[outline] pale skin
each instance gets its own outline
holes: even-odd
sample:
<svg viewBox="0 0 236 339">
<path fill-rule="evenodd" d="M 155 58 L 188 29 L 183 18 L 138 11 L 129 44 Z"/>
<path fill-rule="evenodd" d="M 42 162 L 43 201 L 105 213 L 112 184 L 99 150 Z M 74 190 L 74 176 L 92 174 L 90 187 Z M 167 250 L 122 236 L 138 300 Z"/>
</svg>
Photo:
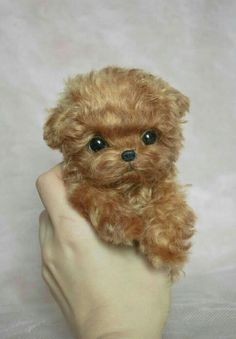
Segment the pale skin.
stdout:
<svg viewBox="0 0 236 339">
<path fill-rule="evenodd" d="M 99 239 L 92 226 L 71 207 L 67 201 L 65 188 L 62 178 L 61 164 L 42 174 L 37 180 L 36 185 L 45 210 L 40 214 L 40 222 L 39 235 L 42 254 L 42 275 L 51 292 L 61 309 L 76 338 L 83 339 L 160 339 L 163 328 L 167 318 L 170 305 L 170 292 L 171 284 L 167 271 L 154 269 L 134 248 L 110 245 Z"/>
</svg>

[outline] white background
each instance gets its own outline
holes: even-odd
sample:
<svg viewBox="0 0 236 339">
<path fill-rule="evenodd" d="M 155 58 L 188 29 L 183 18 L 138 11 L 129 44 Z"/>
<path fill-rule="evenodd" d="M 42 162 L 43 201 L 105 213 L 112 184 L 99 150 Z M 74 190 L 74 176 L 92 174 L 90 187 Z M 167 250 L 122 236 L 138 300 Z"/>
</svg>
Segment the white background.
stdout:
<svg viewBox="0 0 236 339">
<path fill-rule="evenodd" d="M 0 97 L 1 184 L 0 205 L 1 213 L 0 250 L 0 338 L 67 339 L 71 338 L 62 315 L 43 282 L 40 270 L 40 254 L 38 240 L 38 216 L 42 208 L 34 186 L 37 176 L 61 160 L 60 154 L 47 148 L 42 139 L 42 126 L 47 114 L 45 109 L 54 105 L 58 93 L 63 87 L 63 80 L 69 76 L 112 64 L 130 67 L 140 67 L 161 76 L 191 98 L 191 110 L 187 118 L 189 123 L 184 126 L 186 141 L 185 148 L 179 161 L 180 181 L 193 184 L 189 191 L 189 201 L 198 214 L 197 232 L 189 265 L 186 269 L 186 277 L 174 286 L 172 311 L 164 335 L 164 339 L 236 339 L 236 230 L 236 206 L 235 202 L 236 188 L 236 84 L 236 49 L 236 1 L 190 0 L 155 1 L 151 0 L 76 1 L 56 0 L 0 0 L 0 46 L 1 68 Z"/>
</svg>

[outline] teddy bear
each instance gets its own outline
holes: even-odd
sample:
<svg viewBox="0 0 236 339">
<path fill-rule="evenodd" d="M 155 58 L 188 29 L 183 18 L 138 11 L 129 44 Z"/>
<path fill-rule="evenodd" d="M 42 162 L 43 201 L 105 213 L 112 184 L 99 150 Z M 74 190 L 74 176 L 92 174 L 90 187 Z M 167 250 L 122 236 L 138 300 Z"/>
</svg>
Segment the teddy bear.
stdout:
<svg viewBox="0 0 236 339">
<path fill-rule="evenodd" d="M 99 70 L 93 70 L 85 74 L 79 74 L 68 79 L 56 105 L 49 110 L 49 115 L 44 126 L 44 139 L 51 148 L 60 150 L 63 155 L 63 177 L 69 202 L 94 228 L 99 237 L 106 242 L 119 246 L 134 246 L 136 250 L 144 255 L 152 267 L 168 269 L 172 278 L 179 275 L 188 257 L 196 219 L 195 213 L 186 201 L 186 185 L 178 183 L 176 162 L 183 144 L 182 124 L 185 122 L 184 117 L 189 108 L 189 99 L 158 76 L 137 68 L 129 68 L 114 66 L 108 66 Z"/>
</svg>

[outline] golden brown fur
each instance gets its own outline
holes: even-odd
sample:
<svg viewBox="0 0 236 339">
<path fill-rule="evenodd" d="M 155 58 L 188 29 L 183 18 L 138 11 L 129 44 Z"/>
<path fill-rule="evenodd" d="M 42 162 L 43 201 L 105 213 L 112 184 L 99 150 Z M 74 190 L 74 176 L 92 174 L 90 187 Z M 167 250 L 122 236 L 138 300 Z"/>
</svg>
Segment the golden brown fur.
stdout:
<svg viewBox="0 0 236 339">
<path fill-rule="evenodd" d="M 172 275 L 177 275 L 186 260 L 191 238 L 194 232 L 195 215 L 186 202 L 184 189 L 176 180 L 176 163 L 183 140 L 181 125 L 184 115 L 189 108 L 189 99 L 161 79 L 138 69 L 129 69 L 109 66 L 99 71 L 93 71 L 88 74 L 76 76 L 68 80 L 57 106 L 50 110 L 50 115 L 44 127 L 44 138 L 50 147 L 61 150 L 64 157 L 64 179 L 67 187 L 69 200 L 76 209 L 91 222 L 101 238 L 114 244 L 137 245 L 155 267 L 166 266 L 170 268 Z M 87 145 L 94 136 L 101 136 L 107 143 L 107 147 L 94 153 Z M 151 129 L 157 136 L 156 143 L 145 145 L 141 138 L 144 132 Z M 121 157 L 122 151 L 134 149 L 137 156 L 133 161 L 124 161 Z"/>
</svg>

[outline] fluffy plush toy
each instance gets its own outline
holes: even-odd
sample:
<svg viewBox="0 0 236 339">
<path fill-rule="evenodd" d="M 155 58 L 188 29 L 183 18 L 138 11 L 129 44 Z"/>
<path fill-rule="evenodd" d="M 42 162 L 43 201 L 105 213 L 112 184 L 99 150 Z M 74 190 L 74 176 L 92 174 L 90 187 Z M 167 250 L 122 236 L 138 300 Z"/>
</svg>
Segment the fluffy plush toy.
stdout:
<svg viewBox="0 0 236 339">
<path fill-rule="evenodd" d="M 184 116 L 189 107 L 189 99 L 160 78 L 139 69 L 129 69 L 111 66 L 83 75 L 78 75 L 69 79 L 56 107 L 50 110 L 50 115 L 44 127 L 44 138 L 49 146 L 62 152 L 64 159 L 64 178 L 70 203 L 94 226 L 100 238 L 107 242 L 137 247 L 155 267 L 168 267 L 172 276 L 177 276 L 187 258 L 188 251 L 191 245 L 190 240 L 194 232 L 195 215 L 186 202 L 184 186 L 180 185 L 176 179 L 177 174 L 176 163 L 183 140 L 181 125 Z"/>
</svg>

